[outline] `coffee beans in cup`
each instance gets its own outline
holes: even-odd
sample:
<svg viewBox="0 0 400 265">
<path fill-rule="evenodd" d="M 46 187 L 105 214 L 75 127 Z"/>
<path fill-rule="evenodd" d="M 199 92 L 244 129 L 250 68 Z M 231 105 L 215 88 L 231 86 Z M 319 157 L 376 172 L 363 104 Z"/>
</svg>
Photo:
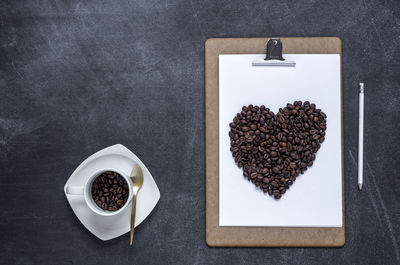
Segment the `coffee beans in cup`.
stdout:
<svg viewBox="0 0 400 265">
<path fill-rule="evenodd" d="M 229 124 L 230 130 L 229 134 L 231 143 L 230 149 L 235 162 L 239 168 L 243 168 L 243 176 L 253 183 L 262 190 L 277 199 L 280 199 L 294 182 L 299 175 L 304 173 L 313 163 L 316 158 L 316 154 L 325 138 L 325 131 L 327 127 L 327 116 L 322 110 L 317 108 L 316 105 L 309 102 L 296 101 L 292 104 L 287 104 L 285 108 L 280 108 L 276 114 L 264 106 L 252 106 L 254 105 L 243 106 L 241 112 L 237 113 L 233 120 L 233 122 Z"/>
<path fill-rule="evenodd" d="M 93 199 L 97 206 L 104 210 L 109 211 L 116 211 L 123 207 L 127 200 L 129 196 L 129 187 L 125 179 L 119 174 L 112 171 L 108 171 L 101 174 L 93 181 L 91 190 Z"/>
</svg>

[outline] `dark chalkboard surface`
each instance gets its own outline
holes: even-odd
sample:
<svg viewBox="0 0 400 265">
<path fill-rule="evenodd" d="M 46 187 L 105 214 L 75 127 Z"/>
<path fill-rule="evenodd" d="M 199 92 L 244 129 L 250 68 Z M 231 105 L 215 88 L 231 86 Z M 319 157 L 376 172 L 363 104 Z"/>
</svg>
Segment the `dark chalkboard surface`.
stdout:
<svg viewBox="0 0 400 265">
<path fill-rule="evenodd" d="M 269 264 L 400 264 L 400 183 L 398 179 L 400 150 L 400 59 L 400 2 L 393 0 L 318 1 L 200 0 L 99 0 L 77 1 L 47 0 L 11 1 L 5 0 L 0 3 L 0 264 Z M 204 127 L 204 42 L 211 37 L 259 37 L 263 36 L 339 36 L 343 42 L 343 67 L 346 221 L 346 245 L 342 248 L 328 249 L 208 248 L 205 242 Z M 101 242 L 87 231 L 73 214 L 63 194 L 63 185 L 76 166 L 92 153 L 115 143 L 122 143 L 140 157 L 152 173 L 162 195 L 161 200 L 152 213 L 136 230 L 134 246 L 129 248 L 129 234 L 108 242 Z M 365 84 L 365 105 L 364 186 L 361 193 L 357 189 L 358 84 L 362 80 Z"/>
</svg>

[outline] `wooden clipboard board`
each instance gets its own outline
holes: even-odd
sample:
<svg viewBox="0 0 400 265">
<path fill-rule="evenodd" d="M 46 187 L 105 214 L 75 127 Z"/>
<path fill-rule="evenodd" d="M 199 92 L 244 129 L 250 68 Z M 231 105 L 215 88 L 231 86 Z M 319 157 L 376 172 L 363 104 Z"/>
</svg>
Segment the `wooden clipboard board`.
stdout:
<svg viewBox="0 0 400 265">
<path fill-rule="evenodd" d="M 339 247 L 345 244 L 345 215 L 344 182 L 343 123 L 343 99 L 342 68 L 340 77 L 341 89 L 341 128 L 342 160 L 342 192 L 343 226 L 326 228 L 320 227 L 294 227 L 219 227 L 219 220 L 219 119 L 219 54 L 265 54 L 264 47 L 269 38 L 212 38 L 205 41 L 205 80 L 206 142 L 206 241 L 209 246 L 218 247 L 224 246 L 229 247 Z M 310 38 L 296 37 L 294 38 L 281 38 L 283 45 L 283 54 L 339 54 L 342 59 L 342 47 L 341 40 L 336 37 L 314 37 Z"/>
</svg>

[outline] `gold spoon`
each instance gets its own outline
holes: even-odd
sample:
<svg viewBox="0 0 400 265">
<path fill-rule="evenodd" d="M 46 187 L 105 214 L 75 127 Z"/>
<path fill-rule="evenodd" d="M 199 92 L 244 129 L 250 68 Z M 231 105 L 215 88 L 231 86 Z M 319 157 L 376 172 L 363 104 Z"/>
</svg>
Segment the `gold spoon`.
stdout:
<svg viewBox="0 0 400 265">
<path fill-rule="evenodd" d="M 133 184 L 133 194 L 132 203 L 131 222 L 131 226 L 130 241 L 130 245 L 132 245 L 134 230 L 135 224 L 136 204 L 136 200 L 137 194 L 143 183 L 143 174 L 141 168 L 136 164 L 133 169 L 131 173 L 130 178 Z"/>
</svg>

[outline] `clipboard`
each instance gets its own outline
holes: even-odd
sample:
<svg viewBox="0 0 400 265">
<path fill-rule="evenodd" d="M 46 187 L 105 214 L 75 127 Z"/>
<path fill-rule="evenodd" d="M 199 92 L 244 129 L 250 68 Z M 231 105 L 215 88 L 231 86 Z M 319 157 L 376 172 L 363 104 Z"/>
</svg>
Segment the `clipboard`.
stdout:
<svg viewBox="0 0 400 265">
<path fill-rule="evenodd" d="M 343 108 L 342 67 L 340 62 L 340 79 L 341 143 L 342 183 L 342 227 L 225 227 L 219 226 L 219 98 L 219 54 L 265 54 L 264 46 L 270 38 L 211 38 L 206 41 L 205 46 L 205 94 L 206 128 L 205 132 L 206 144 L 206 174 L 205 178 L 206 188 L 206 241 L 208 246 L 217 247 L 342 247 L 345 243 L 345 211 L 344 188 L 344 171 L 343 132 Z M 336 37 L 314 37 L 308 38 L 296 37 L 294 38 L 280 38 L 283 44 L 283 54 L 339 54 L 342 59 L 342 47 L 341 40 Z"/>
</svg>

